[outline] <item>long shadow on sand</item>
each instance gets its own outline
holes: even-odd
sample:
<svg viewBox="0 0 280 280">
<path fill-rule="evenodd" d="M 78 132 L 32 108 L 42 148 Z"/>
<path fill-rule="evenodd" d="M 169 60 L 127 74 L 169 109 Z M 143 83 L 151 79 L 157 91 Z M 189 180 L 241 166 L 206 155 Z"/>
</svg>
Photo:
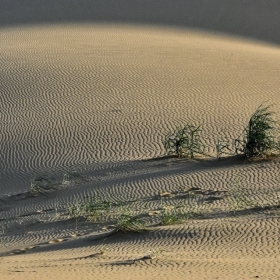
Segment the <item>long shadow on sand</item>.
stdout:
<svg viewBox="0 0 280 280">
<path fill-rule="evenodd" d="M 118 179 L 104 178 L 104 184 L 99 188 L 107 188 L 107 185 L 112 191 L 111 183 L 122 182 L 125 178 L 127 182 L 132 181 L 138 181 L 151 176 L 153 179 L 165 176 L 167 171 L 169 175 L 174 175 L 188 172 L 191 173 L 203 170 L 217 169 L 221 169 L 235 166 L 244 168 L 247 165 L 239 158 L 233 157 L 220 160 L 204 159 L 196 160 L 178 159 L 170 157 L 164 157 L 155 159 L 136 161 L 132 166 L 136 169 L 129 172 L 125 164 L 117 167 L 117 174 L 122 175 Z M 124 242 L 131 239 L 141 242 L 147 239 L 159 238 L 157 235 L 170 238 L 177 233 L 171 229 L 159 228 L 161 229 L 154 228 L 153 230 L 139 234 L 123 234 L 115 229 L 103 233 L 93 232 L 77 238 L 69 237 L 63 237 L 62 243 L 59 241 L 55 244 L 44 243 L 31 245 L 32 250 L 20 250 L 13 252 L 16 254 L 38 252 L 44 252 L 58 250 L 93 246 L 97 245 L 104 244 L 104 240 L 115 243 Z M 201 219 L 214 219 L 222 217 L 229 217 L 233 215 L 244 216 L 266 210 L 267 209 L 254 207 L 250 209 L 232 212 L 224 212 L 214 213 L 198 218 Z M 149 197 L 143 196 L 136 200 L 159 199 L 158 194 L 155 198 L 151 193 Z M 58 223 L 71 223 L 69 219 L 68 221 L 62 221 L 52 222 L 51 228 L 57 227 Z M 189 239 L 200 233 L 192 232 L 185 232 Z M 184 199 L 183 195 L 189 195 L 184 192 L 176 195 L 175 199 Z M 259 167 L 265 162 L 262 161 L 253 163 L 255 169 Z M 209 193 L 209 189 L 204 195 L 214 197 L 217 191 Z M 39 213 L 21 213 L 21 216 L 35 215 Z M 102 174 L 102 171 L 106 175 L 109 170 L 104 169 L 96 171 Z M 79 187 L 74 191 L 81 193 L 83 187 L 78 184 Z M 140 171 L 140 174 L 134 174 L 135 170 Z M 143 177 L 143 172 L 147 172 L 147 168 L 149 172 Z M 116 167 L 111 167 L 109 167 L 116 171 Z M 123 177 L 122 171 L 126 171 Z M 280 208 L 276 204 L 274 208 Z M 93 182 L 88 182 L 91 186 Z M 90 171 L 91 176 L 94 172 Z M 63 189 L 57 192 L 63 192 Z M 212 200 L 208 202 L 213 203 Z M 73 219 L 72 224 L 75 223 Z M 6 253 L 1 255 L 8 255 Z M 86 176 L 88 174 L 82 174 Z M 218 197 L 219 199 L 220 190 Z"/>
<path fill-rule="evenodd" d="M 102 233 L 88 234 L 79 238 L 67 237 L 51 244 L 51 242 L 46 242 L 34 244 L 28 248 L 10 251 L 0 254 L 0 257 L 27 253 L 28 254 L 32 253 L 47 252 L 70 249 L 90 247 L 95 247 L 94 251 L 100 249 L 100 246 L 105 247 L 110 245 L 113 246 L 118 246 L 122 244 L 134 242 L 132 243 L 144 244 L 148 239 L 150 243 L 156 242 L 160 239 L 168 239 L 170 243 L 171 240 L 182 239 L 182 235 L 189 243 L 193 239 L 203 238 L 204 233 L 199 230 L 183 228 L 173 230 L 173 228 L 161 227 L 155 226 L 146 231 L 139 233 L 130 232 L 130 233 L 119 231 L 116 228 L 112 230 Z M 224 218 L 234 218 L 262 213 L 263 213 L 267 210 L 272 211 L 279 211 L 280 205 L 261 208 L 262 207 L 254 207 L 250 209 L 243 210 L 239 210 L 235 212 L 227 212 L 209 216 L 201 219 L 215 219 L 223 217 Z M 99 257 L 103 255 L 102 251 L 89 255 L 82 255 L 78 257 L 68 258 L 71 259 L 83 259 Z M 133 263 L 134 260 L 128 260 L 128 261 Z"/>
</svg>

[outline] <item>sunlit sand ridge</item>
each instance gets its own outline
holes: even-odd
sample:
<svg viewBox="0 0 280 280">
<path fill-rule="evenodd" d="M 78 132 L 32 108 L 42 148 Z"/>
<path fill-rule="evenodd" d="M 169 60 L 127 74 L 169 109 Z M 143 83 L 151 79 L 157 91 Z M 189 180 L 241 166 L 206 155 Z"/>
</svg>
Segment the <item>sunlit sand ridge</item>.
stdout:
<svg viewBox="0 0 280 280">
<path fill-rule="evenodd" d="M 50 24 L 2 28 L 0 34 L 1 64 L 0 99 L 1 146 L 0 159 L 0 232 L 1 271 L 3 279 L 45 279 L 59 275 L 62 279 L 100 277 L 106 279 L 141 279 L 148 278 L 159 279 L 163 277 L 199 279 L 251 279 L 257 276 L 261 279 L 276 279 L 280 277 L 279 262 L 279 212 L 255 210 L 234 216 L 226 216 L 234 203 L 226 194 L 238 179 L 255 205 L 276 204 L 280 186 L 279 177 L 279 160 L 248 164 L 227 158 L 222 161 L 203 159 L 191 161 L 172 158 L 155 159 L 166 154 L 162 142 L 167 132 L 188 122 L 202 126 L 203 143 L 207 146 L 207 154 L 215 156 L 214 143 L 217 136 L 235 138 L 240 135 L 249 117 L 260 104 L 266 101 L 272 105 L 278 119 L 280 110 L 280 52 L 279 47 L 257 41 L 189 29 L 113 24 Z M 133 206 L 147 212 L 162 209 L 162 203 L 179 205 L 188 190 L 193 188 L 207 196 L 205 209 L 213 214 L 204 219 L 194 219 L 182 225 L 156 227 L 151 232 L 139 234 L 115 234 L 104 239 L 97 236 L 108 233 L 101 225 L 66 219 L 65 209 L 91 195 L 107 200 L 122 201 L 133 201 Z M 55 189 L 46 195 L 28 196 L 31 180 L 42 175 L 51 179 Z M 160 200 L 159 193 L 170 192 L 172 200 Z M 152 251 L 156 258 L 141 259 Z M 106 254 L 98 255 L 106 246 Z M 81 237 L 72 237 L 78 231 Z"/>
</svg>

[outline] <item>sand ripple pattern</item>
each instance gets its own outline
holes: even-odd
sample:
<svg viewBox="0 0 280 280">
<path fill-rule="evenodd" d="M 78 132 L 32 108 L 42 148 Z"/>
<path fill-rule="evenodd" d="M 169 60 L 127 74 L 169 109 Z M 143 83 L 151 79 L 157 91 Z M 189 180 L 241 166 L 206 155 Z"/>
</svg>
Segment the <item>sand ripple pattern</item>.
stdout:
<svg viewBox="0 0 280 280">
<path fill-rule="evenodd" d="M 0 178 L 3 183 L 2 193 L 12 192 L 17 187 L 26 188 L 32 174 L 45 170 L 64 168 L 84 164 L 151 158 L 165 154 L 162 143 L 163 136 L 178 125 L 188 122 L 203 124 L 205 144 L 209 146 L 208 151 L 213 154 L 213 142 L 217 133 L 231 137 L 238 136 L 249 115 L 261 102 L 267 100 L 275 104 L 275 110 L 280 109 L 279 92 L 280 52 L 277 48 L 189 31 L 142 27 L 114 26 L 96 25 L 65 25 L 32 27 L 4 28 L 0 32 L 1 65 L 0 96 L 0 119 L 1 129 Z"/>
</svg>

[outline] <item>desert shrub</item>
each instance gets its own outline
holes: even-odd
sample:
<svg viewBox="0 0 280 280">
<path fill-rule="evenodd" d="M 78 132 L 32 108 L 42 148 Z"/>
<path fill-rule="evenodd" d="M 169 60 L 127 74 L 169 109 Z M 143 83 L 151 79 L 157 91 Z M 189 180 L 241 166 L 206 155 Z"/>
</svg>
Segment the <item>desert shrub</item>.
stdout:
<svg viewBox="0 0 280 280">
<path fill-rule="evenodd" d="M 274 112 L 270 111 L 270 106 L 265 107 L 261 105 L 256 110 L 252 116 L 250 117 L 249 122 L 242 135 L 240 138 L 234 140 L 235 149 L 236 155 L 242 155 L 244 158 L 249 160 L 253 158 L 279 154 L 280 150 L 279 134 L 279 130 L 276 126 L 277 122 L 273 118 Z"/>
<path fill-rule="evenodd" d="M 164 145 L 166 152 L 170 155 L 177 155 L 178 157 L 182 157 L 186 156 L 187 157 L 194 158 L 194 154 L 203 154 L 204 152 L 204 147 L 201 141 L 200 137 L 200 133 L 201 131 L 200 126 L 195 127 L 195 126 L 187 124 L 187 125 L 182 128 L 177 128 L 175 131 L 170 133 L 165 136 Z"/>
</svg>

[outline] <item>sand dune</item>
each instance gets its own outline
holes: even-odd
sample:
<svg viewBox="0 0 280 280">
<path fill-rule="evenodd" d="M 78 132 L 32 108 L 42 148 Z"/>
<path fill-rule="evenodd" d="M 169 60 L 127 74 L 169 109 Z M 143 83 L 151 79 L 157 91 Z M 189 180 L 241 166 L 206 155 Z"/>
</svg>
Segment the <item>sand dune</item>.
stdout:
<svg viewBox="0 0 280 280">
<path fill-rule="evenodd" d="M 88 279 L 95 276 L 107 279 L 160 279 L 164 278 L 187 279 L 276 279 L 280 278 L 279 261 L 280 244 L 279 239 L 279 160 L 245 163 L 233 157 L 225 158 L 220 161 L 215 159 L 214 142 L 217 137 L 234 139 L 240 135 L 249 117 L 261 103 L 273 104 L 274 116 L 279 119 L 280 105 L 279 93 L 280 53 L 277 32 L 279 28 L 277 4 L 275 0 L 264 6 L 264 1 L 226 3 L 218 1 L 209 2 L 180 1 L 171 7 L 165 0 L 155 14 L 150 12 L 151 2 L 140 7 L 134 0 L 123 8 L 108 1 L 83 2 L 75 8 L 72 0 L 62 14 L 57 12 L 66 5 L 64 1 L 33 3 L 32 7 L 19 5 L 19 1 L 0 1 L 0 64 L 1 68 L 0 95 L 1 150 L 0 155 L 0 266 L 3 279 L 46 279 L 59 277 L 63 279 Z M 151 225 L 150 231 L 137 234 L 117 232 L 111 221 L 92 223 L 79 219 L 70 219 L 66 209 L 92 196 L 113 203 L 112 210 L 138 215 Z M 208 156 L 191 160 L 166 157 L 162 142 L 166 133 L 188 122 L 202 126 L 202 137 Z M 160 216 L 173 207 L 189 212 L 192 217 L 180 225 L 160 226 Z M 29 192 L 32 180 L 40 177 L 49 187 L 49 192 L 32 197 Z M 183 16 L 187 10 L 189 16 Z"/>
<path fill-rule="evenodd" d="M 3 72 L 1 84 L 2 91 L 1 100 L 2 140 L 1 167 L 4 185 L 2 192 L 14 192 L 11 176 L 26 185 L 26 181 L 21 177 L 28 173 L 45 172 L 45 169 L 66 169 L 72 166 L 100 162 L 112 162 L 156 157 L 164 154 L 162 141 L 165 134 L 176 127 L 189 121 L 198 124 L 202 124 L 209 153 L 213 153 L 214 142 L 216 135 L 235 137 L 239 136 L 248 117 L 259 104 L 265 101 L 275 104 L 275 111 L 279 105 L 278 93 L 280 56 L 277 48 L 216 36 L 186 31 L 121 26 L 117 27 L 89 25 L 68 26 L 48 26 L 6 29 L 1 32 L 2 56 L 2 69 L 8 69 Z M 20 188 L 17 182 L 16 189 Z"/>
<path fill-rule="evenodd" d="M 272 42 L 279 45 L 280 41 L 278 34 L 280 26 L 279 18 L 280 8 L 278 0 L 237 0 L 233 1 L 213 0 L 210 2 L 207 0 L 173 0 L 172 2 L 167 0 L 144 0 L 140 1 L 122 0 L 117 1 L 113 0 L 81 0 L 78 2 L 74 0 L 30 0 L 24 4 L 21 0 L 2 0 L 0 4 L 0 26 L 6 26 L 26 24 L 56 23 L 77 23 L 81 22 L 108 23 L 138 24 L 172 26 L 196 29 L 229 34 L 237 36 Z"/>
</svg>

